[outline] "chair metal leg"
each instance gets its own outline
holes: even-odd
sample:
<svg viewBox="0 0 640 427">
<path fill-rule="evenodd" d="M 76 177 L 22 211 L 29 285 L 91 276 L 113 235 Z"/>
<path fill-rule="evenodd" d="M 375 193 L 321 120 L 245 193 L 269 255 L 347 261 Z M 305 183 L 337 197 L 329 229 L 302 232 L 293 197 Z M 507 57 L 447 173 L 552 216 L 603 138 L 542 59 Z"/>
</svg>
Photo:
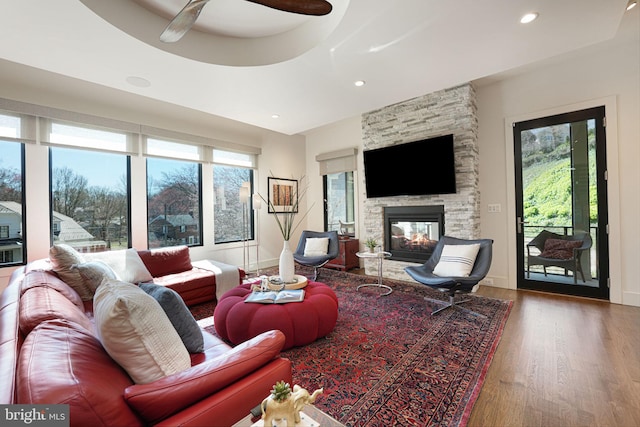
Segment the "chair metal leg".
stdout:
<svg viewBox="0 0 640 427">
<path fill-rule="evenodd" d="M 431 312 L 431 316 L 435 315 L 440 312 L 446 309 L 471 301 L 471 299 L 466 299 L 455 302 L 455 296 L 449 295 L 449 301 L 444 303 L 445 305 Z M 438 303 L 443 303 L 443 301 L 426 297 L 424 297 L 424 301 L 432 301 Z M 461 307 L 460 308 L 464 310 L 472 313 L 479 316 L 486 317 L 486 316 L 468 309 Z"/>
</svg>

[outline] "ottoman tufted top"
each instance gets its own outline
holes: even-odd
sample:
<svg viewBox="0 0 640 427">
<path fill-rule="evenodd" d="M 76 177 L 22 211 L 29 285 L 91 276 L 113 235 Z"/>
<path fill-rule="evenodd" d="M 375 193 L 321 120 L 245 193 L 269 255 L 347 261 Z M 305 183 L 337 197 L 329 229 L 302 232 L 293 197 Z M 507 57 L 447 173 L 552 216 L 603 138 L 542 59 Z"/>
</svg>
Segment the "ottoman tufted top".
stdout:
<svg viewBox="0 0 640 427">
<path fill-rule="evenodd" d="M 332 332 L 336 324 L 338 311 L 338 300 L 332 289 L 324 283 L 314 282 L 309 282 L 305 288 L 305 298 L 303 302 L 296 303 L 276 304 L 244 303 L 246 296 L 251 293 L 252 284 L 246 283 L 230 290 L 221 297 L 216 306 L 214 313 L 214 324 L 217 334 L 223 339 L 235 344 L 238 344 L 256 336 L 263 332 L 276 329 L 283 332 L 286 338 L 283 350 L 296 346 L 306 345 Z"/>
</svg>

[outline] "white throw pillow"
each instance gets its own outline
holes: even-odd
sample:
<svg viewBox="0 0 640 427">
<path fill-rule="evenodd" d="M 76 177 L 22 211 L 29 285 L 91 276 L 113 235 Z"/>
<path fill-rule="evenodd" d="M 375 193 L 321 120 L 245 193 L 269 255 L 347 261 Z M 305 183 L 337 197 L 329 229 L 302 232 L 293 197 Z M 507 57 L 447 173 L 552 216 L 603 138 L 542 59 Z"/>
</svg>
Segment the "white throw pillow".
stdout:
<svg viewBox="0 0 640 427">
<path fill-rule="evenodd" d="M 445 245 L 438 263 L 434 269 L 433 273 L 438 276 L 447 277 L 468 277 L 472 270 L 481 244 L 459 245 Z"/>
<path fill-rule="evenodd" d="M 154 279 L 146 267 L 138 254 L 136 249 L 130 248 L 131 249 L 100 252 L 84 254 L 84 258 L 88 261 L 100 260 L 110 266 L 117 276 L 118 279 L 129 283 L 134 283 L 149 282 Z"/>
<path fill-rule="evenodd" d="M 115 280 L 108 280 L 97 288 L 94 299 L 94 314 L 96 327 L 100 341 L 107 352 L 131 377 L 135 383 L 144 384 L 187 369 L 191 366 L 190 356 L 179 335 L 159 303 L 136 285 Z"/>
<path fill-rule="evenodd" d="M 329 238 L 323 237 L 325 238 L 307 238 L 305 245 L 304 256 L 312 257 L 326 255 L 328 251 L 329 242 Z"/>
</svg>

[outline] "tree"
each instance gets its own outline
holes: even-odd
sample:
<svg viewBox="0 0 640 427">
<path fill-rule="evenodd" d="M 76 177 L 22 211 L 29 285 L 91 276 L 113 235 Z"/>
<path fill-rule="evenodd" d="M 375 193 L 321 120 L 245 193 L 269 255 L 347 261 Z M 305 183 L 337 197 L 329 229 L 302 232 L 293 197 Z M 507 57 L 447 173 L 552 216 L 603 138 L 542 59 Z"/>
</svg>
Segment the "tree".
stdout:
<svg viewBox="0 0 640 427">
<path fill-rule="evenodd" d="M 158 185 L 158 190 L 155 194 L 151 195 L 148 203 L 149 217 L 151 219 L 159 215 L 174 214 L 190 214 L 195 217 L 199 217 L 199 180 L 198 165 L 194 164 L 190 164 L 170 172 L 163 172 L 161 181 Z"/>
<path fill-rule="evenodd" d="M 14 168 L 0 168 L 0 201 L 9 201 L 22 203 L 22 177 L 19 171 Z"/>
<path fill-rule="evenodd" d="M 76 210 L 86 205 L 88 192 L 87 185 L 88 182 L 86 178 L 73 172 L 69 167 L 54 169 L 52 186 L 53 190 L 53 207 L 54 211 L 61 213 L 67 216 L 73 217 Z"/>
<path fill-rule="evenodd" d="M 123 229 L 121 225 L 126 224 L 126 214 L 127 210 L 126 195 L 103 187 L 91 187 L 88 192 L 88 201 L 92 209 L 89 210 L 92 212 L 91 225 L 91 234 L 98 238 L 107 242 L 109 246 L 113 240 L 121 241 Z"/>
</svg>

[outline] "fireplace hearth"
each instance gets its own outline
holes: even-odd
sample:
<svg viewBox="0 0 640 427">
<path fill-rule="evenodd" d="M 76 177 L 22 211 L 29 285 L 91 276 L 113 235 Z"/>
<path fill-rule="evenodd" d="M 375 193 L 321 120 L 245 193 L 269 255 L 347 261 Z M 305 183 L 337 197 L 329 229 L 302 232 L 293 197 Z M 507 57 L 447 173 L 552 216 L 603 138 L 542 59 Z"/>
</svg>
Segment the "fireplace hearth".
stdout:
<svg viewBox="0 0 640 427">
<path fill-rule="evenodd" d="M 393 260 L 423 263 L 430 257 L 437 242 L 444 234 L 444 205 L 434 206 L 414 206 L 384 207 L 384 250 L 393 255 L 389 258 Z"/>
</svg>

